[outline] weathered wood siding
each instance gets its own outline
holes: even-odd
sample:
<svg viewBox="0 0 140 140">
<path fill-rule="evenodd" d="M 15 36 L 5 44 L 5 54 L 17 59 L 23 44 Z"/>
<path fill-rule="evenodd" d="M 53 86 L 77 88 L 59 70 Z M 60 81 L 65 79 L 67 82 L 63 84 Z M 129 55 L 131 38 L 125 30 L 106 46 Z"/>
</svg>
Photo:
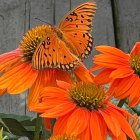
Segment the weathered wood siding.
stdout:
<svg viewBox="0 0 140 140">
<path fill-rule="evenodd" d="M 0 0 L 0 54 L 14 49 L 18 47 L 19 42 L 26 31 L 31 28 L 38 25 L 44 24 L 44 23 L 36 19 L 36 17 L 48 23 L 54 24 L 58 24 L 64 15 L 72 8 L 83 2 L 87 0 Z M 128 51 L 133 47 L 134 42 L 140 40 L 140 11 L 139 7 L 140 3 L 140 0 L 95 0 L 97 3 L 97 11 L 94 22 L 93 29 L 94 45 L 103 45 L 103 44 L 115 46 L 116 43 L 120 49 L 124 49 L 122 50 Z M 30 115 L 26 108 L 26 102 L 27 93 L 13 96 L 7 94 L 0 98 L 0 112 L 17 114 L 24 115 Z M 92 53 L 89 57 L 85 62 L 86 66 L 89 68 L 92 64 L 92 57 L 97 52 L 93 49 Z"/>
</svg>

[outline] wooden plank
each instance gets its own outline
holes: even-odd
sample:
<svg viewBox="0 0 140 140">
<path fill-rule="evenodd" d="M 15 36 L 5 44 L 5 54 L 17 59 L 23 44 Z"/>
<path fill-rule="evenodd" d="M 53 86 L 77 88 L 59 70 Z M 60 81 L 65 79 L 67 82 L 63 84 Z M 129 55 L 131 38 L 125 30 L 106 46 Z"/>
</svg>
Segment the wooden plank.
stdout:
<svg viewBox="0 0 140 140">
<path fill-rule="evenodd" d="M 42 1 L 38 0 L 30 0 L 31 11 L 30 16 L 30 21 L 31 27 L 33 27 L 39 25 L 46 24 L 45 21 L 46 22 L 50 24 L 54 23 L 53 22 L 53 15 L 54 3 L 53 1 L 55 0 L 40 0 Z M 40 20 L 35 19 L 37 18 L 44 21 L 45 22 L 38 21 Z"/>
<path fill-rule="evenodd" d="M 63 18 L 67 13 L 70 9 L 71 7 L 71 5 L 70 0 L 58 0 L 60 1 L 56 0 L 55 3 L 55 13 L 54 17 L 55 19 L 55 23 L 53 24 L 59 25 L 59 24 Z"/>
<path fill-rule="evenodd" d="M 112 16 L 112 11 L 111 4 L 110 0 L 106 0 L 102 1 L 100 0 L 96 0 L 97 6 L 97 10 L 94 21 L 93 28 L 92 32 L 94 40 L 94 45 L 92 46 L 101 45 L 110 45 L 114 46 L 115 45 L 114 34 L 114 30 Z M 85 65 L 89 68 L 93 65 L 92 59 L 93 57 L 96 53 L 95 49 L 93 47 L 93 51 L 92 51 L 90 56 L 84 61 Z M 73 7 L 77 5 L 82 3 L 83 2 L 88 2 L 85 0 L 71 0 L 71 6 Z"/>
<path fill-rule="evenodd" d="M 126 52 L 130 52 L 132 47 L 133 47 L 135 42 L 138 41 L 140 41 L 140 11 L 139 7 L 140 3 L 140 0 L 121 0 L 112 0 L 112 4 L 114 13 L 114 17 L 115 31 L 116 41 L 117 47 L 125 51 Z"/>
<path fill-rule="evenodd" d="M 10 51 L 18 47 L 19 42 L 21 39 L 22 35 L 24 31 L 24 19 L 25 5 L 25 1 L 23 0 L 11 0 L 4 1 L 6 0 L 1 0 L 0 3 L 0 54 L 6 52 Z M 21 114 L 19 115 L 25 114 L 25 94 L 16 95 L 14 96 L 7 95 L 0 97 L 0 112 L 17 114 Z"/>
</svg>

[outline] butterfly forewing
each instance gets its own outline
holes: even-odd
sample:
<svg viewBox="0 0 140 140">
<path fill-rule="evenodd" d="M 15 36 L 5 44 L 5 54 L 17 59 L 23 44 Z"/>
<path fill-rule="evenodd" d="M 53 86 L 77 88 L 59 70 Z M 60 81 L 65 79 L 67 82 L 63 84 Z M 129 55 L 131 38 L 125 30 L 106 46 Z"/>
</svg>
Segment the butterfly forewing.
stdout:
<svg viewBox="0 0 140 140">
<path fill-rule="evenodd" d="M 69 12 L 66 16 L 61 22 L 59 26 L 59 28 L 63 31 L 64 35 L 67 39 L 70 42 L 74 45 L 78 52 L 78 56 L 76 56 L 82 60 L 87 57 L 90 53 L 92 49 L 93 41 L 93 39 L 91 35 L 92 25 L 93 20 L 96 10 L 96 4 L 93 2 L 87 2 L 85 3 L 80 5 L 73 10 Z"/>
<path fill-rule="evenodd" d="M 69 12 L 61 22 L 59 26 L 61 30 L 66 31 L 73 31 L 73 29 L 76 30 L 85 31 L 83 32 L 88 31 L 92 30 L 91 29 L 92 23 L 96 10 L 96 4 L 93 2 L 89 2 L 85 3 L 81 5 L 80 5 L 73 10 Z"/>
</svg>

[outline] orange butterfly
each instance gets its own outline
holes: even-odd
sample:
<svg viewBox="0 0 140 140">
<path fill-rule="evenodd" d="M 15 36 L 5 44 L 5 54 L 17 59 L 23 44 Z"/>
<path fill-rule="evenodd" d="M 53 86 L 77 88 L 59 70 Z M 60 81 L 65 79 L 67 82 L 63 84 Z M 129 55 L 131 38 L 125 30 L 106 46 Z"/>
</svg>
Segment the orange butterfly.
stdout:
<svg viewBox="0 0 140 140">
<path fill-rule="evenodd" d="M 70 70 L 74 68 L 78 63 L 88 56 L 92 49 L 93 41 L 93 39 L 91 33 L 92 23 L 96 10 L 96 6 L 95 2 L 87 2 L 78 6 L 74 9 L 69 12 L 61 21 L 59 26 L 57 27 L 53 25 L 45 25 L 39 26 L 34 29 L 30 30 L 25 36 L 21 42 L 20 47 L 21 47 L 23 51 L 23 55 L 26 60 L 31 60 L 32 62 L 33 67 L 38 70 L 41 70 L 48 67 L 51 68 L 58 68 L 64 70 Z"/>
</svg>

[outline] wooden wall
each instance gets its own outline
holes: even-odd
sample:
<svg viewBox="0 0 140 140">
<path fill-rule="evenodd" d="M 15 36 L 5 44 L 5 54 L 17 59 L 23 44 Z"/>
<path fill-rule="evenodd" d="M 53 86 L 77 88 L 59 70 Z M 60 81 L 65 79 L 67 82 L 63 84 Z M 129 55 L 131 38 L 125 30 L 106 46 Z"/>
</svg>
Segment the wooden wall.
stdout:
<svg viewBox="0 0 140 140">
<path fill-rule="evenodd" d="M 38 25 L 44 24 L 44 23 L 36 19 L 36 17 L 48 23 L 54 24 L 58 24 L 60 20 L 70 9 L 79 4 L 87 0 L 0 0 L 0 54 L 14 49 L 18 47 L 19 42 L 26 31 L 31 28 Z M 135 42 L 140 40 L 140 0 L 95 0 L 97 4 L 97 11 L 96 16 L 94 22 L 93 28 L 94 46 L 99 45 L 103 45 L 103 44 L 115 46 L 127 52 L 129 52 L 133 46 Z M 0 98 L 0 112 L 17 114 L 24 115 L 30 115 L 26 108 L 26 102 L 27 92 L 19 95 L 11 96 L 7 94 L 1 97 Z M 89 68 L 92 64 L 92 57 L 97 52 L 93 49 L 92 53 L 89 57 L 85 62 L 86 66 Z"/>
</svg>

